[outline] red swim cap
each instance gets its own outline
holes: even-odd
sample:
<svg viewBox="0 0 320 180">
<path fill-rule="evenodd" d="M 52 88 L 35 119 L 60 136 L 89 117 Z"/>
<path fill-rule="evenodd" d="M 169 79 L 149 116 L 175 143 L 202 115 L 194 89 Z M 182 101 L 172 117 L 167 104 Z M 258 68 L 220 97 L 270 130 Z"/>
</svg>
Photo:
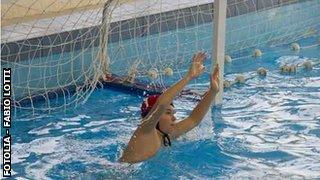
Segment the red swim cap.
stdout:
<svg viewBox="0 0 320 180">
<path fill-rule="evenodd" d="M 152 108 L 153 106 L 157 101 L 157 99 L 161 96 L 159 95 L 151 95 L 149 96 L 148 96 L 146 100 L 142 103 L 141 108 L 141 115 L 143 119 L 149 112 Z"/>
</svg>

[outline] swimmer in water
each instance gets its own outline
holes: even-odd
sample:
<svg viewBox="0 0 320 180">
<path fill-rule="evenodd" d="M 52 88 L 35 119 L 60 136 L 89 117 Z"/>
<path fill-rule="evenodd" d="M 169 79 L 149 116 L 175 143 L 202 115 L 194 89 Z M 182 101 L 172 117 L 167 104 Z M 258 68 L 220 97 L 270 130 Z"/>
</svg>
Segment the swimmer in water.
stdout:
<svg viewBox="0 0 320 180">
<path fill-rule="evenodd" d="M 142 103 L 141 112 L 142 121 L 133 134 L 119 161 L 127 163 L 137 163 L 148 159 L 152 157 L 164 146 L 171 146 L 172 140 L 191 130 L 199 124 L 208 111 L 210 106 L 219 90 L 219 64 L 215 67 L 214 71 L 210 77 L 210 86 L 208 90 L 204 95 L 201 100 L 193 110 L 189 117 L 181 121 L 177 122 L 176 120 L 174 107 L 172 102 L 175 96 L 179 94 L 188 83 L 199 76 L 205 71 L 205 67 L 203 66 L 203 62 L 206 58 L 206 54 L 202 52 L 193 55 L 192 63 L 187 74 L 178 82 L 169 88 L 160 95 L 153 95 L 148 97 L 147 100 Z"/>
</svg>

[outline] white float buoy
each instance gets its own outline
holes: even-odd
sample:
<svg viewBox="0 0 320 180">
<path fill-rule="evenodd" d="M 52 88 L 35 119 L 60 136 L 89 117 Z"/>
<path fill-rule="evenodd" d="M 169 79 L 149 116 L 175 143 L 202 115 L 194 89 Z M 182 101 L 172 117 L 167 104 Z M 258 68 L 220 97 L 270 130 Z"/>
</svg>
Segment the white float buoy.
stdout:
<svg viewBox="0 0 320 180">
<path fill-rule="evenodd" d="M 225 60 L 224 58 L 225 62 L 226 63 L 231 63 L 232 61 L 232 59 L 229 55 L 225 55 Z"/>
<path fill-rule="evenodd" d="M 309 61 L 306 61 L 302 64 L 305 69 L 308 70 L 312 70 L 313 68 L 313 66 L 312 62 L 308 60 Z"/>
<path fill-rule="evenodd" d="M 150 79 L 157 79 L 159 74 L 157 69 L 155 68 L 153 68 L 148 71 L 148 75 Z"/>
<path fill-rule="evenodd" d="M 266 76 L 267 74 L 267 70 L 265 68 L 261 67 L 257 70 L 257 74 L 262 76 Z"/>
<path fill-rule="evenodd" d="M 299 44 L 297 43 L 292 43 L 291 45 L 291 49 L 294 51 L 299 51 L 301 49 Z"/>
<path fill-rule="evenodd" d="M 167 76 L 172 76 L 173 75 L 173 71 L 172 68 L 168 67 L 164 69 L 164 74 Z"/>
<path fill-rule="evenodd" d="M 262 55 L 262 53 L 260 49 L 255 49 L 253 53 L 253 57 L 258 58 L 256 57 L 261 57 Z"/>
<path fill-rule="evenodd" d="M 224 80 L 223 85 L 224 88 L 229 88 L 231 86 L 231 82 L 227 80 Z"/>
<path fill-rule="evenodd" d="M 297 66 L 294 64 L 293 64 L 289 66 L 289 72 L 291 73 L 295 73 L 297 69 Z"/>
<path fill-rule="evenodd" d="M 297 70 L 297 65 L 293 64 L 289 65 L 282 65 L 280 68 L 281 73 L 295 73 Z"/>
<path fill-rule="evenodd" d="M 236 75 L 235 81 L 236 83 L 240 83 L 241 84 L 245 83 L 245 77 L 242 75 L 238 75 L 237 77 Z"/>
<path fill-rule="evenodd" d="M 281 73 L 288 73 L 290 69 L 288 65 L 282 65 L 280 68 Z"/>
</svg>

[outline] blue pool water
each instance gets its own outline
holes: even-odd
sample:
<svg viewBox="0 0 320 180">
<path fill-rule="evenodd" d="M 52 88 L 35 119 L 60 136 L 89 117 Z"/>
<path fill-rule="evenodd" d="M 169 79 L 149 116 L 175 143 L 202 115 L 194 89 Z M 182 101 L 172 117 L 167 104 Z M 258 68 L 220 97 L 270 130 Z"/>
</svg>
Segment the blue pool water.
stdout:
<svg viewBox="0 0 320 180">
<path fill-rule="evenodd" d="M 13 140 L 12 151 L 13 177 L 19 179 L 173 179 L 206 179 L 215 177 L 220 179 L 261 178 L 311 179 L 320 177 L 320 71 L 319 0 L 313 0 L 256 13 L 228 18 L 227 29 L 226 51 L 233 57 L 245 56 L 252 53 L 237 51 L 242 48 L 260 48 L 263 52 L 263 57 L 255 59 L 250 57 L 238 59 L 225 66 L 225 79 L 232 80 L 239 74 L 245 75 L 248 79 L 244 85 L 234 85 L 224 92 L 223 105 L 212 109 L 198 127 L 174 142 L 172 148 L 164 148 L 154 157 L 147 161 L 133 165 L 120 164 L 116 162 L 140 121 L 140 107 L 143 97 L 107 89 L 96 89 L 86 103 L 71 107 L 62 112 L 53 111 L 49 114 L 38 111 L 32 111 L 30 107 L 16 111 L 11 132 Z M 193 52 L 201 49 L 212 51 L 212 24 L 204 24 L 198 26 L 130 40 L 122 42 L 122 48 L 118 43 L 108 45 L 111 59 L 115 59 L 110 68 L 118 74 L 125 74 L 132 63 L 132 59 L 141 58 L 145 60 L 145 69 L 153 67 L 155 61 L 161 61 L 154 66 L 165 67 L 170 65 L 179 70 L 176 76 L 164 79 L 160 82 L 168 85 L 177 80 L 187 67 Z M 61 76 L 62 81 L 55 79 L 44 79 L 40 81 L 33 77 L 57 73 L 56 66 L 45 68 L 38 66 L 17 67 L 13 78 L 16 94 L 28 94 L 25 87 L 30 77 L 33 82 L 27 87 L 57 87 L 56 83 L 69 82 L 68 75 Z M 304 32 L 311 27 L 318 29 L 315 36 L 303 39 L 298 42 L 302 47 L 317 45 L 311 48 L 304 48 L 298 53 L 290 51 L 288 44 L 271 47 L 269 40 L 274 39 L 285 42 L 281 37 L 289 41 L 294 38 L 297 32 Z M 286 63 L 301 63 L 308 59 L 317 64 L 311 72 L 299 68 L 296 74 L 280 74 L 279 66 Z M 190 113 L 196 102 L 183 98 L 177 98 L 174 102 L 178 119 L 182 119 Z M 209 84 L 208 71 L 192 83 L 187 88 L 202 92 Z M 73 56 L 57 54 L 52 61 L 46 58 L 23 62 L 37 64 L 41 62 L 62 64 Z M 74 67 L 90 67 L 90 57 L 95 55 L 96 49 L 83 52 L 83 61 L 75 61 Z M 256 76 L 256 70 L 260 66 L 268 69 L 268 76 L 264 78 Z M 51 107 L 56 107 L 66 103 L 64 98 L 50 100 Z M 35 102 L 31 107 L 35 109 L 48 106 L 43 102 Z M 77 78 L 83 71 L 71 72 Z M 205 66 L 210 70 L 211 62 L 207 61 Z M 250 24 L 249 28 L 242 29 L 243 24 Z M 29 76 L 25 76 L 29 72 L 33 73 Z M 307 7 L 308 11 L 301 7 Z"/>
<path fill-rule="evenodd" d="M 234 85 L 225 91 L 222 107 L 213 108 L 198 127 L 173 143 L 172 148 L 164 148 L 153 158 L 145 162 L 133 165 L 119 164 L 117 160 L 126 144 L 140 121 L 140 114 L 139 107 L 144 97 L 128 94 L 108 89 L 99 89 L 94 92 L 86 103 L 75 108 L 70 109 L 65 112 L 53 112 L 49 114 L 33 114 L 28 110 L 21 110 L 16 113 L 16 117 L 13 121 L 13 155 L 13 177 L 18 178 L 43 179 L 148 179 L 205 179 L 214 177 L 221 178 L 246 178 L 250 177 L 259 178 L 320 178 L 320 64 L 316 65 L 312 71 L 307 71 L 300 68 L 296 74 L 279 74 L 279 66 L 284 63 L 291 62 L 299 63 L 309 59 L 316 63 L 320 63 L 320 47 L 316 46 L 312 48 L 302 49 L 299 54 L 288 50 L 288 45 L 275 47 L 264 47 L 265 55 L 258 59 L 248 58 L 239 59 L 230 64 L 225 65 L 226 79 L 233 79 L 239 72 L 249 78 L 244 85 Z M 180 119 L 187 116 L 197 102 L 181 98 L 174 101 L 177 112 L 176 116 Z M 208 72 L 197 80 L 197 89 L 205 88 L 208 84 Z M 266 67 L 269 71 L 267 77 L 263 78 L 256 76 L 255 70 L 259 67 Z M 298 42 L 303 46 L 315 44 L 319 37 L 314 37 Z"/>
</svg>

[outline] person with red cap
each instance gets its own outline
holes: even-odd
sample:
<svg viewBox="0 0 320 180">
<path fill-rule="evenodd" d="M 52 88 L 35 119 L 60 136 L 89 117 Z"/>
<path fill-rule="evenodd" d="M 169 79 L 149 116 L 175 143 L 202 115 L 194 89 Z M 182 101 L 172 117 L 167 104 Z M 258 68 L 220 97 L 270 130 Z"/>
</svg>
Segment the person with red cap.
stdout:
<svg viewBox="0 0 320 180">
<path fill-rule="evenodd" d="M 141 104 L 141 112 L 142 122 L 135 131 L 121 157 L 118 161 L 128 163 L 137 163 L 148 159 L 154 156 L 162 146 L 171 146 L 171 140 L 174 139 L 196 127 L 207 113 L 212 102 L 219 90 L 219 67 L 218 63 L 210 77 L 210 85 L 209 89 L 202 98 L 202 99 L 187 118 L 177 123 L 174 114 L 174 107 L 172 103 L 175 96 L 182 91 L 183 88 L 193 79 L 202 74 L 205 70 L 203 63 L 206 57 L 206 53 L 200 52 L 193 56 L 192 63 L 187 74 L 178 82 L 169 88 L 160 95 L 151 95 Z"/>
</svg>

